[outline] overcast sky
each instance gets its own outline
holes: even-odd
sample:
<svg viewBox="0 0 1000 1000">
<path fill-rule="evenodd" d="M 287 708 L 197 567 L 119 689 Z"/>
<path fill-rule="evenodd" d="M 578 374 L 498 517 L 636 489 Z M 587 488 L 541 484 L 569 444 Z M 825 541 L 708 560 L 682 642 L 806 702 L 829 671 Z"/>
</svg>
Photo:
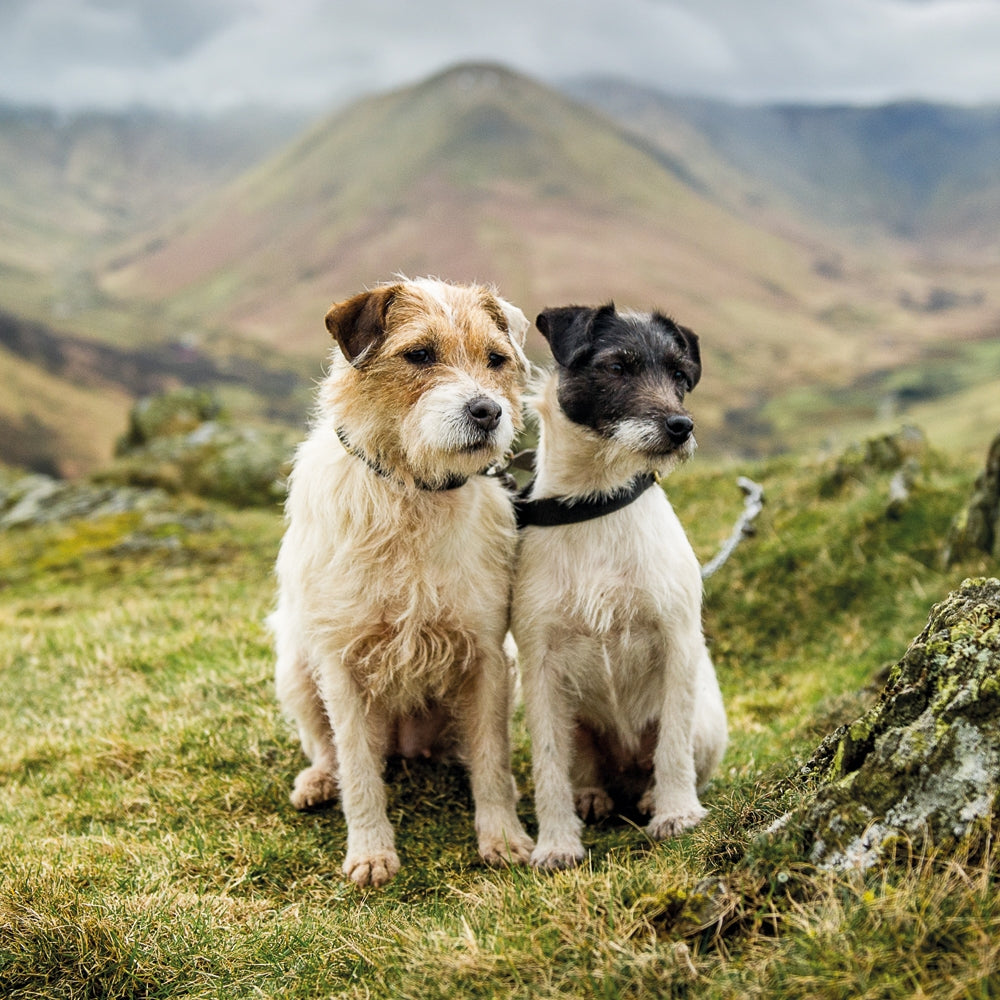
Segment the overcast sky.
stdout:
<svg viewBox="0 0 1000 1000">
<path fill-rule="evenodd" d="M 336 105 L 364 93 L 412 82 L 457 61 L 490 59 L 548 81 L 579 74 L 610 73 L 668 90 L 748 101 L 875 102 L 913 97 L 967 103 L 1000 100 L 1000 0 L 491 0 L 359 0 L 0 0 L 0 101 L 51 104 L 64 108 L 142 104 L 208 110 L 262 102 L 313 109 Z"/>
</svg>

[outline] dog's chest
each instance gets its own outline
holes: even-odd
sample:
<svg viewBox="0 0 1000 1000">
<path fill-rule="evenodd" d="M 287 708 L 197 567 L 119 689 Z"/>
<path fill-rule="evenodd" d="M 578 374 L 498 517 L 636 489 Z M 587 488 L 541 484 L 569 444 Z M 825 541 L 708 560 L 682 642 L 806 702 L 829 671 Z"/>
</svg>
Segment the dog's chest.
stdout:
<svg viewBox="0 0 1000 1000">
<path fill-rule="evenodd" d="M 550 623 L 555 622 L 576 633 L 598 637 L 607 644 L 621 646 L 621 654 L 631 647 L 637 634 L 664 628 L 664 622 L 697 612 L 701 588 L 697 561 L 682 529 L 665 496 L 652 489 L 629 508 L 602 518 L 566 527 L 535 529 L 526 537 L 521 550 L 517 600 L 523 606 L 549 607 Z"/>
</svg>

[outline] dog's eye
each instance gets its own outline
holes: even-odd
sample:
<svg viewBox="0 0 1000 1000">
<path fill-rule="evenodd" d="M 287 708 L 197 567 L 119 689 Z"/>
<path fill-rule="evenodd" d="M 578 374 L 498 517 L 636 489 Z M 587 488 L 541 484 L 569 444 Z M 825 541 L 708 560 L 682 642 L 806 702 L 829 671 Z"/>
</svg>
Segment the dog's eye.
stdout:
<svg viewBox="0 0 1000 1000">
<path fill-rule="evenodd" d="M 692 387 L 690 378 L 688 376 L 683 370 L 676 370 L 673 374 L 673 378 L 680 388 L 685 392 L 690 391 Z"/>
<path fill-rule="evenodd" d="M 508 362 L 509 358 L 504 354 L 497 352 L 490 352 L 487 359 L 488 367 L 492 369 L 498 369 L 503 367 Z"/>
<path fill-rule="evenodd" d="M 436 359 L 433 349 L 429 348 L 418 348 L 404 352 L 403 356 L 406 361 L 415 366 L 427 366 L 433 364 Z"/>
<path fill-rule="evenodd" d="M 605 366 L 607 372 L 613 375 L 618 376 L 625 374 L 626 368 L 624 362 L 615 360 L 607 362 Z"/>
</svg>

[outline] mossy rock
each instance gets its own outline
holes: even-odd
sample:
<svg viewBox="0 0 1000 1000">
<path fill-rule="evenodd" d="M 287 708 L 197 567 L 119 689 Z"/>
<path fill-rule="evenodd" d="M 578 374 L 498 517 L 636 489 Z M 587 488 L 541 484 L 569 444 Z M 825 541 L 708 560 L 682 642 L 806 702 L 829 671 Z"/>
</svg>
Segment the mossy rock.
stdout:
<svg viewBox="0 0 1000 1000">
<path fill-rule="evenodd" d="M 185 493 L 219 500 L 241 507 L 278 505 L 284 496 L 284 480 L 301 433 L 281 427 L 253 427 L 228 422 L 213 395 L 202 390 L 186 388 L 140 400 L 131 410 L 128 430 L 119 442 L 115 463 L 92 477 L 99 483 L 162 489 L 173 494 Z"/>
<path fill-rule="evenodd" d="M 85 518 L 106 517 L 131 512 L 145 513 L 164 506 L 166 498 L 160 491 L 137 489 L 127 486 L 99 485 L 86 482 L 69 482 L 38 474 L 31 474 L 18 477 L 6 475 L 0 477 L 0 530 L 26 527 Z"/>
<path fill-rule="evenodd" d="M 968 504 L 954 520 L 944 549 L 944 562 L 946 566 L 975 555 L 986 553 L 1000 558 L 1000 433 L 994 439 L 989 449 L 985 467 L 977 478 L 972 496 Z"/>
<path fill-rule="evenodd" d="M 893 669 L 878 702 L 858 720 L 837 730 L 823 742 L 798 776 L 813 787 L 803 803 L 775 825 L 780 837 L 798 837 L 814 864 L 840 869 L 871 867 L 901 842 L 942 846 L 963 840 L 993 821 L 1000 787 L 1000 579 L 969 580 L 933 609 L 928 623 Z"/>
<path fill-rule="evenodd" d="M 832 466 L 820 480 L 819 492 L 822 497 L 836 496 L 849 482 L 865 480 L 870 474 L 894 471 L 907 466 L 919 472 L 928 455 L 928 443 L 923 431 L 913 426 L 904 426 L 896 432 L 877 436 L 847 448 L 835 461 Z"/>
<path fill-rule="evenodd" d="M 265 428 L 236 426 L 210 421 L 201 424 L 190 433 L 156 438 L 144 447 L 130 451 L 97 476 L 101 481 L 160 488 L 172 493 L 186 493 L 219 500 L 241 507 L 278 505 L 284 496 L 284 482 L 299 434 L 283 428 Z"/>
<path fill-rule="evenodd" d="M 183 388 L 172 391 L 142 398 L 130 410 L 128 430 L 118 442 L 116 452 L 120 455 L 147 446 L 156 439 L 173 437 L 191 432 L 203 423 L 216 419 L 220 413 L 220 406 L 212 394 L 204 390 L 189 388 Z"/>
</svg>

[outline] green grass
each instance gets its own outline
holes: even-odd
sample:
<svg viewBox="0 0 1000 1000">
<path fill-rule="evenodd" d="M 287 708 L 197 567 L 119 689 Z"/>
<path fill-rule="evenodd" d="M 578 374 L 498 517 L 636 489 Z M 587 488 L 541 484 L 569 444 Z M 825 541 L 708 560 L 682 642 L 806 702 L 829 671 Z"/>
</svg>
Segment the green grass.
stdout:
<svg viewBox="0 0 1000 1000">
<path fill-rule="evenodd" d="M 808 382 L 770 398 L 756 412 L 755 417 L 768 428 L 770 447 L 798 450 L 808 447 L 842 446 L 859 435 L 890 431 L 902 421 L 922 426 L 935 447 L 978 457 L 984 454 L 1000 423 L 1000 393 L 995 392 L 1000 372 L 1000 342 L 994 330 L 984 331 L 981 339 L 940 341 L 925 350 L 923 357 L 888 371 L 865 373 L 852 384 L 841 387 Z"/>
<path fill-rule="evenodd" d="M 764 484 L 768 501 L 757 531 L 707 585 L 706 622 L 730 714 L 733 740 L 705 802 L 712 811 L 698 830 L 673 842 L 653 846 L 634 822 L 618 819 L 587 829 L 588 862 L 571 872 L 494 871 L 477 864 L 468 786 L 462 768 L 429 762 L 390 764 L 390 807 L 404 869 L 385 890 L 360 892 L 339 876 L 346 831 L 339 809 L 299 815 L 286 798 L 301 755 L 272 698 L 272 654 L 263 621 L 272 600 L 272 566 L 282 526 L 278 513 L 204 508 L 150 530 L 136 515 L 0 533 L 0 996 L 21 998 L 462 997 L 988 997 L 1000 991 L 1000 911 L 994 850 L 966 859 L 922 854 L 858 878 L 815 871 L 786 847 L 761 841 L 756 834 L 786 809 L 796 793 L 780 783 L 833 727 L 858 715 L 873 696 L 879 673 L 922 627 L 930 607 L 965 576 L 997 572 L 985 559 L 943 571 L 937 557 L 949 521 L 967 496 L 976 470 L 927 454 L 910 503 L 897 518 L 886 515 L 889 473 L 846 458 L 839 468 L 783 460 L 741 469 L 689 465 L 667 484 L 703 560 L 727 534 L 741 502 L 735 475 L 748 472 Z M 519 714 L 513 731 L 522 818 L 534 830 L 528 740 Z M 720 895 L 698 888 L 706 876 L 724 880 Z"/>
</svg>

